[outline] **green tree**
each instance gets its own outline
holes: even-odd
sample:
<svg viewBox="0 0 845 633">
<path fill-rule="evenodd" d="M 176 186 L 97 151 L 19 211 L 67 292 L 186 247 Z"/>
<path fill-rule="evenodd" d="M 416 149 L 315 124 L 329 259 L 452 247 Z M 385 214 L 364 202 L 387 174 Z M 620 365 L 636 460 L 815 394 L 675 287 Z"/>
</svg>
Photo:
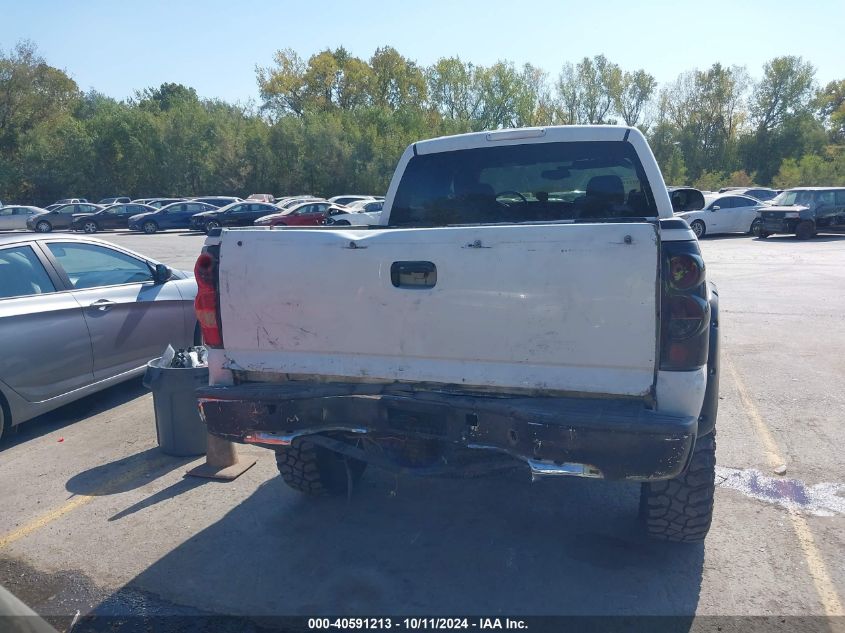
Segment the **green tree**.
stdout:
<svg viewBox="0 0 845 633">
<path fill-rule="evenodd" d="M 278 116 L 289 114 L 302 115 L 305 107 L 305 82 L 306 64 L 293 49 L 284 49 L 276 52 L 274 56 L 274 66 L 266 67 L 256 67 L 256 72 L 260 95 L 264 102 L 264 109 Z"/>
<path fill-rule="evenodd" d="M 784 160 L 773 181 L 775 186 L 779 188 L 786 188 L 798 186 L 845 186 L 845 151 L 841 148 L 830 148 L 825 155 L 811 154 L 803 156 L 799 159 L 789 158 Z"/>
<path fill-rule="evenodd" d="M 669 185 L 685 185 L 688 181 L 687 176 L 687 172 L 683 157 L 679 149 L 675 148 L 671 153 L 666 163 L 660 166 L 665 182 Z"/>
<path fill-rule="evenodd" d="M 72 110 L 79 95 L 77 85 L 62 71 L 48 65 L 31 42 L 24 41 L 19 43 L 8 53 L 0 52 L 0 149 L 9 150 L 15 148 L 20 136 L 42 123 L 55 119 Z"/>
<path fill-rule="evenodd" d="M 428 91 L 430 104 L 445 118 L 454 121 L 469 122 L 478 118 L 482 105 L 482 99 L 478 85 L 478 73 L 475 66 L 470 63 L 466 63 L 457 57 L 439 59 L 427 72 Z"/>
<path fill-rule="evenodd" d="M 834 141 L 841 143 L 845 142 L 845 79 L 829 82 L 826 86 L 817 92 L 812 105 L 820 114 L 823 122 L 827 125 L 831 132 Z"/>
<path fill-rule="evenodd" d="M 394 48 L 387 46 L 376 50 L 369 62 L 372 72 L 372 78 L 371 87 L 373 104 L 378 107 L 384 107 L 395 111 L 404 108 L 420 108 L 425 104 L 427 97 L 427 88 L 426 79 L 422 70 L 412 61 L 405 58 Z"/>
<path fill-rule="evenodd" d="M 737 170 L 730 174 L 727 180 L 731 186 L 735 186 L 750 187 L 755 185 L 756 174 L 749 174 L 744 170 Z"/>
<path fill-rule="evenodd" d="M 19 195 L 26 198 L 47 201 L 70 195 L 81 196 L 89 193 L 96 178 L 93 168 L 94 160 L 94 144 L 84 124 L 69 114 L 62 114 L 30 130 L 22 137 L 20 146 L 21 172 L 25 176 L 19 185 Z"/>
<path fill-rule="evenodd" d="M 795 56 L 776 57 L 765 64 L 763 77 L 754 87 L 749 103 L 750 123 L 754 131 L 743 141 L 741 153 L 746 168 L 757 172 L 763 182 L 769 182 L 777 170 L 784 157 L 800 155 L 806 148 L 795 144 L 795 128 L 806 127 L 806 122 L 812 118 L 810 104 L 813 92 L 815 70 L 812 65 Z"/>
<path fill-rule="evenodd" d="M 795 56 L 776 57 L 764 65 L 764 77 L 754 87 L 750 102 L 750 112 L 751 122 L 758 132 L 770 132 L 775 128 L 783 124 L 786 119 L 808 112 L 813 92 L 815 70 L 812 65 Z"/>
<path fill-rule="evenodd" d="M 159 131 L 154 114 L 146 109 L 129 105 L 92 92 L 85 95 L 76 112 L 76 117 L 84 126 L 91 143 L 91 172 L 97 176 L 86 191 L 95 198 L 117 195 L 143 196 L 157 188 L 157 167 L 159 152 Z"/>
<path fill-rule="evenodd" d="M 371 101 L 370 97 L 374 78 L 372 70 L 368 64 L 359 58 L 350 56 L 344 47 L 333 50 L 325 50 L 311 57 L 304 75 L 304 93 L 306 106 L 318 111 L 325 111 L 337 108 L 348 110 L 368 105 Z"/>
<path fill-rule="evenodd" d="M 481 108 L 473 122 L 473 127 L 478 130 L 535 125 L 546 114 L 548 99 L 545 89 L 545 73 L 527 63 L 520 72 L 511 62 L 498 62 L 491 67 L 476 69 L 476 78 Z"/>
<path fill-rule="evenodd" d="M 195 89 L 176 83 L 163 83 L 157 88 L 148 88 L 136 94 L 138 100 L 141 107 L 149 109 L 153 111 L 168 112 L 179 104 L 188 103 L 197 103 L 199 100 Z"/>
<path fill-rule="evenodd" d="M 682 74 L 675 82 L 663 89 L 661 101 L 665 110 L 664 119 L 673 126 L 691 176 L 694 181 L 706 170 L 727 171 L 735 169 L 738 134 L 747 114 L 743 107 L 744 97 L 748 84 L 748 76 L 744 68 L 736 67 L 727 68 L 717 63 L 705 71 L 694 71 Z"/>
<path fill-rule="evenodd" d="M 598 55 L 593 58 L 585 57 L 575 66 L 568 64 L 564 65 L 556 86 L 562 113 L 562 119 L 568 123 L 593 124 L 612 123 L 613 106 L 620 100 L 623 74 L 619 66 L 608 61 L 604 55 Z"/>
<path fill-rule="evenodd" d="M 626 72 L 622 75 L 619 87 L 614 93 L 614 105 L 623 122 L 627 125 L 634 126 L 639 124 L 645 107 L 656 89 L 657 83 L 653 76 L 641 69 L 632 73 Z"/>
<path fill-rule="evenodd" d="M 731 184 L 725 173 L 714 171 L 705 171 L 693 182 L 693 186 L 704 191 L 717 191 L 722 187 Z"/>
</svg>

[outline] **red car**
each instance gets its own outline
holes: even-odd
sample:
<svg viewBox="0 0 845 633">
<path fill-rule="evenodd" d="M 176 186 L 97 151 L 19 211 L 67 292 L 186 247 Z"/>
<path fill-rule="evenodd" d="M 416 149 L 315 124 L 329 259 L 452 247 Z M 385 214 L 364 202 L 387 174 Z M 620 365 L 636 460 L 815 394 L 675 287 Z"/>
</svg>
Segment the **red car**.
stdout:
<svg viewBox="0 0 845 633">
<path fill-rule="evenodd" d="M 279 213 L 266 216 L 255 221 L 254 224 L 260 226 L 275 226 L 279 225 L 298 226 L 318 226 L 322 224 L 329 209 L 335 205 L 325 200 L 324 202 L 308 202 L 296 205 Z"/>
</svg>

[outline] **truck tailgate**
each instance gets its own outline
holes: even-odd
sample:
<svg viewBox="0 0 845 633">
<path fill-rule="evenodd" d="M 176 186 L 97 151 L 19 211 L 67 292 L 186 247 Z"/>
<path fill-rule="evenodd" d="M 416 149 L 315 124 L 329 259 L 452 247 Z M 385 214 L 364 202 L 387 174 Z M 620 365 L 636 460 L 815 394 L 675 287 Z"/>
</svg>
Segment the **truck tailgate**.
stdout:
<svg viewBox="0 0 845 633">
<path fill-rule="evenodd" d="M 512 225 L 371 230 L 224 230 L 220 253 L 220 311 L 227 368 L 348 379 L 413 381 L 499 388 L 637 396 L 649 393 L 655 377 L 658 299 L 657 277 L 659 244 L 656 225 L 644 222 L 621 223 Z"/>
</svg>

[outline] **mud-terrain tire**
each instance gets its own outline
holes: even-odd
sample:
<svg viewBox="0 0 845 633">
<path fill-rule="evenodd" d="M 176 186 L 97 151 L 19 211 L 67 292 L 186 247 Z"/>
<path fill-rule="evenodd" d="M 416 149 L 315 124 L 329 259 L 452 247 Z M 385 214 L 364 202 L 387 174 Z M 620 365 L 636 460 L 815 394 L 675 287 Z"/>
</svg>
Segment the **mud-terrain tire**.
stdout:
<svg viewBox="0 0 845 633">
<path fill-rule="evenodd" d="M 673 542 L 694 543 L 703 541 L 707 534 L 711 524 L 714 503 L 716 450 L 715 432 L 706 436 L 697 438 L 692 458 L 686 472 L 673 479 L 642 484 L 641 491 L 640 511 L 649 537 L 660 540 Z"/>
<path fill-rule="evenodd" d="M 366 462 L 346 457 L 340 454 L 302 439 L 295 439 L 290 446 L 276 448 L 276 464 L 283 479 L 288 486 L 300 492 L 314 496 L 322 496 L 347 493 L 350 475 L 353 486 L 359 481 L 366 467 Z"/>
</svg>

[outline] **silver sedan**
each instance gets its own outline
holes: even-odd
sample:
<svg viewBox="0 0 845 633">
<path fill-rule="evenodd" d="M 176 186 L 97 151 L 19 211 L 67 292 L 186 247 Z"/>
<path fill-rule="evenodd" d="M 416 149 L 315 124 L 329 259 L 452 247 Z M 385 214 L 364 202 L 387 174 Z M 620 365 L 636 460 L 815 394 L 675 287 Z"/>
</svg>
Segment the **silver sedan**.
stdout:
<svg viewBox="0 0 845 633">
<path fill-rule="evenodd" d="M 46 209 L 30 206 L 6 206 L 0 208 L 0 230 L 27 229 L 27 219 L 36 215 L 47 213 Z"/>
<path fill-rule="evenodd" d="M 0 411 L 0 431 L 84 396 L 143 373 L 146 363 L 160 354 L 169 343 L 177 347 L 199 343 L 199 331 L 192 305 L 197 289 L 192 273 L 178 271 L 131 251 L 95 239 L 64 235 L 0 234 Z"/>
</svg>

